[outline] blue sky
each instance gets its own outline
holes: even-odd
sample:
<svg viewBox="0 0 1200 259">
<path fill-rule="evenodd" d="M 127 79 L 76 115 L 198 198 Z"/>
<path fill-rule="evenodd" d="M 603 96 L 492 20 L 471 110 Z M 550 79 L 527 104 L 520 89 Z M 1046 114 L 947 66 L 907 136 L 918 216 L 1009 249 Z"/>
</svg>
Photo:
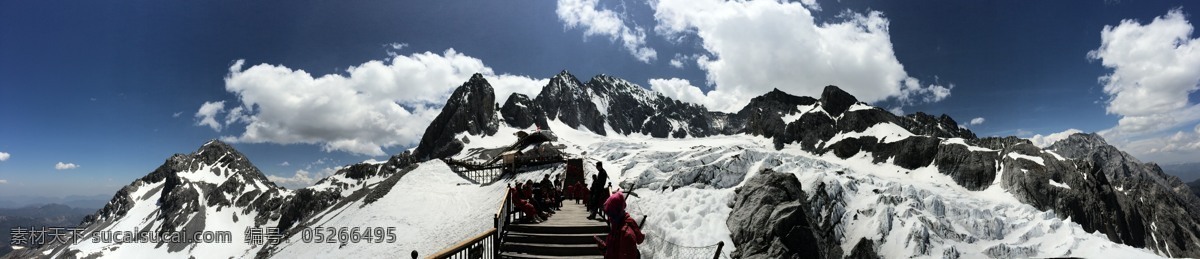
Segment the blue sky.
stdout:
<svg viewBox="0 0 1200 259">
<path fill-rule="evenodd" d="M 483 71 L 502 93 L 534 93 L 545 79 L 564 69 L 584 79 L 600 73 L 615 75 L 665 94 L 718 109 L 730 109 L 772 88 L 808 96 L 833 83 L 878 106 L 899 111 L 949 114 L 967 126 L 981 136 L 1014 135 L 1041 140 L 1069 129 L 1098 133 L 1144 160 L 1166 163 L 1200 161 L 1200 97 L 1192 71 L 1200 71 L 1200 43 L 1190 44 L 1197 35 L 1190 30 L 1196 8 L 1183 1 L 828 1 L 731 3 L 710 1 L 470 1 L 46 1 L 0 0 L 0 196 L 31 195 L 49 196 L 107 194 L 154 169 L 173 153 L 190 153 L 210 138 L 228 139 L 266 173 L 291 184 L 318 178 L 340 165 L 385 157 L 411 147 L 450 91 L 472 73 Z M 289 96 L 310 102 L 341 93 L 338 89 L 364 93 L 347 100 L 332 99 L 333 105 L 304 105 L 306 117 L 286 116 L 292 109 L 272 97 Z M 345 114 L 368 114 L 374 125 L 354 125 Z M 1157 69 L 1137 70 L 1139 64 L 1159 64 Z M 868 63 L 847 59 L 861 54 Z M 1098 80 L 1114 73 L 1120 80 Z"/>
</svg>

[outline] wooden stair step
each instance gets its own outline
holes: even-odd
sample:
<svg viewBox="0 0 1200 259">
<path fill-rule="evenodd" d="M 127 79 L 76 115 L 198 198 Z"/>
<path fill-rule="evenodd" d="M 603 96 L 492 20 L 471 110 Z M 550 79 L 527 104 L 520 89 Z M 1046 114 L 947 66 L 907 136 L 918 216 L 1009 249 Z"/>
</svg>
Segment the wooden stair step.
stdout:
<svg viewBox="0 0 1200 259">
<path fill-rule="evenodd" d="M 596 244 L 549 244 L 531 243 L 505 242 L 500 249 L 504 252 L 513 252 L 538 255 L 557 256 L 572 256 L 595 255 L 602 255 L 602 251 L 598 248 Z"/>
</svg>

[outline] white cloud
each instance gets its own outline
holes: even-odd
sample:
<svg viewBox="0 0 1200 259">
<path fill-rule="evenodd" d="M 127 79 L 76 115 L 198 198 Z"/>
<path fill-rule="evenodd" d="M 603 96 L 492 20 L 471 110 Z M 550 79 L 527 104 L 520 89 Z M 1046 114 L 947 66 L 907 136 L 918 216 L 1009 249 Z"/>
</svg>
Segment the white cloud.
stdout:
<svg viewBox="0 0 1200 259">
<path fill-rule="evenodd" d="M 394 42 L 392 43 L 382 45 L 387 48 L 390 48 L 385 52 L 387 53 L 389 57 L 394 57 L 399 55 L 396 51 L 400 50 L 409 46 L 408 45 L 407 43 Z"/>
<path fill-rule="evenodd" d="M 1035 146 L 1044 148 L 1049 146 L 1053 144 L 1058 141 L 1065 139 L 1071 135 L 1077 133 L 1082 133 L 1082 131 L 1077 129 L 1072 128 L 1061 132 L 1044 135 L 1038 134 L 1026 139 L 1030 140 Z"/>
<path fill-rule="evenodd" d="M 244 68 L 244 61 L 239 60 L 232 65 L 225 79 L 226 90 L 238 96 L 237 105 L 230 109 L 224 121 L 224 127 L 233 128 L 244 124 L 244 130 L 240 135 L 222 137 L 224 141 L 249 143 L 306 144 L 320 144 L 325 151 L 342 151 L 375 156 L 384 155 L 383 147 L 415 145 L 451 92 L 475 73 L 482 73 L 495 88 L 497 102 L 502 102 L 513 92 L 534 95 L 548 80 L 505 74 L 497 75 L 479 59 L 449 49 L 440 54 L 429 52 L 393 57 L 387 61 L 372 60 L 347 69 L 345 74 L 312 75 L 307 72 L 278 65 L 261 64 Z M 196 116 L 201 119 L 198 124 L 220 130 L 222 125 L 214 118 L 224 110 L 223 102 L 209 102 L 202 106 Z"/>
<path fill-rule="evenodd" d="M 67 163 L 59 162 L 55 164 L 55 169 L 58 170 L 64 170 L 75 169 L 79 167 L 79 166 L 73 163 Z"/>
<path fill-rule="evenodd" d="M 496 101 L 501 104 L 507 100 L 508 96 L 514 93 L 518 93 L 526 95 L 531 98 L 537 95 L 543 87 L 549 83 L 549 78 L 540 78 L 540 79 L 523 76 L 505 75 L 487 77 L 489 83 L 493 86 L 495 91 Z"/>
<path fill-rule="evenodd" d="M 704 104 L 713 110 L 733 111 L 742 107 L 753 97 L 777 88 L 796 95 L 819 96 L 825 85 L 837 85 L 867 103 L 895 98 L 902 105 L 940 101 L 949 96 L 952 87 L 939 84 L 923 84 L 917 79 L 909 76 L 895 56 L 888 32 L 888 21 L 879 11 L 862 14 L 846 11 L 840 17 L 843 21 L 832 23 L 817 23 L 811 13 L 818 8 L 815 2 L 803 3 L 768 1 L 676 0 L 661 0 L 654 5 L 656 24 L 655 31 L 671 40 L 677 40 L 693 35 L 702 41 L 702 46 L 708 53 L 697 58 L 697 65 L 707 73 L 707 83 L 715 88 L 706 95 L 720 97 L 732 101 Z"/>
<path fill-rule="evenodd" d="M 1101 43 L 1099 48 L 1088 53 L 1088 58 L 1100 61 L 1110 72 L 1098 78 L 1109 98 L 1106 103 L 1106 113 L 1120 116 L 1117 126 L 1098 132 L 1111 143 L 1141 159 L 1163 163 L 1180 162 L 1194 162 L 1196 157 L 1200 157 L 1200 131 L 1195 128 L 1200 119 L 1200 106 L 1188 99 L 1190 95 L 1200 89 L 1200 38 L 1189 38 L 1194 29 L 1181 9 L 1174 9 L 1144 24 L 1132 19 L 1123 20 L 1115 26 L 1105 26 L 1101 32 Z"/>
<path fill-rule="evenodd" d="M 0 184 L 7 184 L 8 182 L 8 180 L 2 179 L 0 179 Z"/>
<path fill-rule="evenodd" d="M 656 79 L 649 79 L 649 84 L 651 89 L 675 100 L 703 105 L 707 107 L 718 107 L 727 103 L 739 101 L 733 96 L 714 94 L 705 94 L 697 87 L 691 84 L 689 80 L 676 78 L 664 79 Z"/>
<path fill-rule="evenodd" d="M 385 45 L 390 48 L 396 50 L 400 50 L 404 48 L 409 46 L 409 44 L 405 43 L 397 42 L 395 42 Z"/>
<path fill-rule="evenodd" d="M 1143 160 L 1166 163 L 1196 162 L 1196 158 L 1200 156 L 1200 130 L 1194 130 L 1187 131 L 1178 131 L 1171 133 L 1156 135 L 1138 139 L 1119 139 L 1113 144 L 1119 146 L 1122 150 L 1131 153 Z M 1199 123 L 1196 128 L 1200 128 Z"/>
<path fill-rule="evenodd" d="M 196 124 L 198 126 L 207 126 L 219 132 L 223 126 L 214 118 L 220 113 L 224 112 L 224 101 L 219 101 L 217 102 L 205 102 L 194 115 L 198 120 Z"/>
<path fill-rule="evenodd" d="M 670 60 L 670 64 L 672 67 L 679 68 L 683 68 L 684 65 L 683 60 L 680 59 L 679 56 L 676 56 L 676 57 Z"/>
<path fill-rule="evenodd" d="M 1118 137 L 1159 132 L 1200 120 L 1200 107 L 1188 101 L 1188 95 L 1200 88 L 1200 39 L 1188 37 L 1194 29 L 1180 9 L 1173 9 L 1145 24 L 1132 20 L 1124 20 L 1115 26 L 1106 26 L 1101 32 L 1101 47 L 1088 53 L 1090 59 L 1101 61 L 1104 67 L 1112 69 L 1110 73 L 1100 77 L 1105 93 L 1109 95 L 1106 110 L 1109 114 L 1121 115 L 1121 119 L 1108 135 Z"/>
<path fill-rule="evenodd" d="M 290 163 L 287 161 L 285 161 L 279 164 L 281 166 L 290 166 Z"/>
<path fill-rule="evenodd" d="M 977 117 L 975 118 L 974 118 L 969 121 L 969 125 L 979 125 L 984 123 L 985 122 L 985 118 L 981 117 Z"/>
<path fill-rule="evenodd" d="M 6 152 L 0 152 L 0 161 L 6 161 L 10 158 L 10 154 Z"/>
<path fill-rule="evenodd" d="M 336 173 L 336 169 L 326 167 L 315 172 L 311 172 L 302 169 L 297 171 L 291 176 L 286 177 L 273 175 L 267 175 L 267 179 L 277 184 L 290 189 L 297 189 L 310 186 L 320 180 Z"/>
<path fill-rule="evenodd" d="M 640 61 L 647 63 L 657 58 L 657 54 L 655 50 L 646 46 L 645 38 L 646 34 L 642 27 L 635 25 L 631 27 L 626 24 L 617 12 L 600 7 L 597 0 L 558 0 L 556 10 L 557 15 L 567 28 L 584 27 L 584 37 L 597 36 L 606 36 L 612 41 L 620 41 L 624 48 Z"/>
<path fill-rule="evenodd" d="M 174 118 L 176 118 L 180 117 L 183 113 L 181 110 L 180 112 L 176 112 L 172 114 L 173 119 Z"/>
<path fill-rule="evenodd" d="M 1033 132 L 1027 130 L 1021 129 L 1017 129 L 1015 132 L 1015 136 L 1021 137 L 1026 136 L 1032 136 L 1033 134 Z"/>
</svg>

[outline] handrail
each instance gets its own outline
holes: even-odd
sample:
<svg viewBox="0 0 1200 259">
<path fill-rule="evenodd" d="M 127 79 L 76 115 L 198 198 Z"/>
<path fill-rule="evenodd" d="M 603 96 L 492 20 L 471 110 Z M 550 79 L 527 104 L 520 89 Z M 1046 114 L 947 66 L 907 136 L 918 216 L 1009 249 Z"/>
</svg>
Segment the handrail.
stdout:
<svg viewBox="0 0 1200 259">
<path fill-rule="evenodd" d="M 494 227 L 469 239 L 462 241 L 455 245 L 442 250 L 428 257 L 436 259 L 450 258 L 463 251 L 465 251 L 482 243 L 482 241 L 490 237 L 493 237 L 497 230 Z M 467 258 L 478 258 L 483 256 L 482 251 L 478 251 L 479 254 L 468 255 Z M 499 247 L 492 247 L 493 251 L 497 251 Z"/>
</svg>

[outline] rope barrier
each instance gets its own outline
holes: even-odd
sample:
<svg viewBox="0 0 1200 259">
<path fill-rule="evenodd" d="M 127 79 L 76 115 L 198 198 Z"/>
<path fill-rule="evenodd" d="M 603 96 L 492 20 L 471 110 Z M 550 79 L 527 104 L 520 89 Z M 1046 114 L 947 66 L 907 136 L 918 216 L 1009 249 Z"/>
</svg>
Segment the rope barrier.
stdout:
<svg viewBox="0 0 1200 259">
<path fill-rule="evenodd" d="M 641 253 L 644 258 L 713 258 L 716 253 L 721 250 L 723 246 L 723 242 L 719 242 L 715 244 L 703 246 L 687 246 L 678 244 L 664 238 L 647 238 L 642 245 L 649 249 L 642 249 Z M 717 256 L 717 258 L 729 258 L 728 253 L 726 252 Z"/>
</svg>

